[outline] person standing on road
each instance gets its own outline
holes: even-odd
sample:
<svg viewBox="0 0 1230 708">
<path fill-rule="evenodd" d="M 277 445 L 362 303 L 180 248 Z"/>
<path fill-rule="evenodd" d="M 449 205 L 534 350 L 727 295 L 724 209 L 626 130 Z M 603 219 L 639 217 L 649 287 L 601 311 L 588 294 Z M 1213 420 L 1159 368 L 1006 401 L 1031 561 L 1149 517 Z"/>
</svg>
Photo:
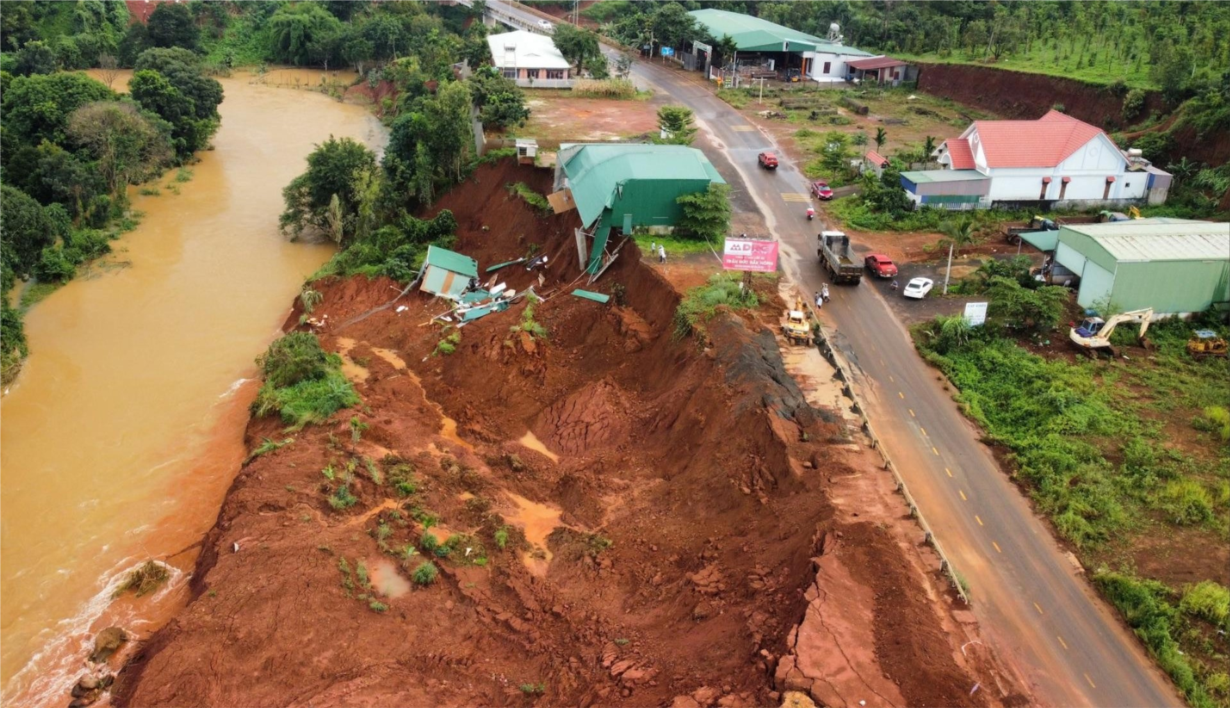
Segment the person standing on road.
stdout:
<svg viewBox="0 0 1230 708">
<path fill-rule="evenodd" d="M 666 264 L 666 252 L 664 246 L 660 244 L 658 247 L 659 260 L 660 264 Z"/>
<path fill-rule="evenodd" d="M 657 256 L 657 245 L 655 241 L 651 241 L 650 251 L 651 257 Z"/>
<path fill-rule="evenodd" d="M 821 309 L 824 303 L 824 299 L 821 292 L 817 291 L 815 294 L 815 304 L 817 309 Z"/>
<path fill-rule="evenodd" d="M 897 291 L 899 286 L 898 282 L 895 278 L 890 285 L 892 291 Z"/>
</svg>

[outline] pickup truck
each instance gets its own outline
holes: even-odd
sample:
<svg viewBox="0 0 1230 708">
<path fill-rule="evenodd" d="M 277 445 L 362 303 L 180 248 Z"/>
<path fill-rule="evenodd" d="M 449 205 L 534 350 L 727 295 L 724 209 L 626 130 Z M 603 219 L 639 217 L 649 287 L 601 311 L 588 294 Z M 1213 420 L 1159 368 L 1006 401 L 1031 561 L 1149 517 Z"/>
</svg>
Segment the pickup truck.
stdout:
<svg viewBox="0 0 1230 708">
<path fill-rule="evenodd" d="M 819 245 L 817 253 L 820 261 L 830 275 L 834 283 L 859 283 L 863 272 L 863 266 L 852 260 L 849 239 L 847 235 L 839 231 L 823 231 L 817 236 Z"/>
<path fill-rule="evenodd" d="M 897 267 L 886 255 L 880 254 L 871 254 L 866 257 L 864 261 L 865 267 L 876 276 L 885 279 L 895 277 L 898 273 Z"/>
<path fill-rule="evenodd" d="M 778 166 L 778 159 L 774 152 L 763 152 L 758 155 L 759 164 L 762 168 L 769 169 L 776 169 Z"/>
</svg>

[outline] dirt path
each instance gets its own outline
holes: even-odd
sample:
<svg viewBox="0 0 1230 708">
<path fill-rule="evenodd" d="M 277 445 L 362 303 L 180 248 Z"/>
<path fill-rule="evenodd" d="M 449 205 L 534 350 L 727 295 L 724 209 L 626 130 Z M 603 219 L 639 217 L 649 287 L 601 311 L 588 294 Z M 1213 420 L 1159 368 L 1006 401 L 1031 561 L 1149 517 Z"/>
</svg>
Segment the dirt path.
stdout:
<svg viewBox="0 0 1230 708">
<path fill-rule="evenodd" d="M 117 705 L 609 705 L 744 706 L 776 704 L 785 690 L 803 690 L 831 705 L 1003 705 L 1000 692 L 967 693 L 981 671 L 954 654 L 954 620 L 915 557 L 917 542 L 895 529 L 899 507 L 868 518 L 845 512 L 833 496 L 865 499 L 855 480 L 882 479 L 853 448 L 842 416 L 813 406 L 789 373 L 760 311 L 747 318 L 721 313 L 709 324 L 710 348 L 671 336 L 678 293 L 652 268 L 633 256 L 620 260 L 593 289 L 620 294 L 609 307 L 553 291 L 577 276 L 569 215 L 543 219 L 502 188 L 510 180 L 543 187 L 547 174 L 500 164 L 485 168 L 437 206 L 457 209 L 460 249 L 486 265 L 522 256 L 531 243 L 550 256 L 536 317 L 550 336 L 531 342 L 509 330 L 524 315 L 520 306 L 466 326 L 454 355 L 432 356 L 440 332 L 420 325 L 441 306 L 418 294 L 341 332 L 323 332 L 325 347 L 345 350 L 364 405 L 297 434 L 294 443 L 250 461 L 233 485 L 192 580 L 194 599 L 184 613 L 140 650 L 118 681 Z M 323 284 L 319 313 L 338 323 L 387 300 L 392 282 L 353 279 Z M 326 499 L 348 472 L 357 505 L 335 511 Z M 248 427 L 248 445 L 283 434 L 274 420 L 256 420 Z M 537 274 L 511 267 L 502 277 L 516 290 L 537 282 Z M 411 582 L 428 555 L 440 574 L 430 586 Z M 351 435 L 351 415 L 368 425 L 357 442 Z M 849 659 L 842 665 L 829 664 L 834 646 Z M 452 550 L 433 554 L 427 534 Z"/>
</svg>

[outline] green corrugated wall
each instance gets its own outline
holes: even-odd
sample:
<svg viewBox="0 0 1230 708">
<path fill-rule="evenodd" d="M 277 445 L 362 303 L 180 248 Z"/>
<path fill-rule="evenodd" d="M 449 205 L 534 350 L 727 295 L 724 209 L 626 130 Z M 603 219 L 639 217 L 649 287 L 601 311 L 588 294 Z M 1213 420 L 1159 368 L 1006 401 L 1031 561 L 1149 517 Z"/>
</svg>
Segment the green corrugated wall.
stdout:
<svg viewBox="0 0 1230 708">
<path fill-rule="evenodd" d="M 706 190 L 709 183 L 703 180 L 655 180 L 633 179 L 624 183 L 621 195 L 617 196 L 612 205 L 604 214 L 600 221 L 600 225 L 623 229 L 625 214 L 632 214 L 634 227 L 647 226 L 673 226 L 682 214 L 682 210 L 675 201 L 679 196 Z"/>
<path fill-rule="evenodd" d="M 1175 313 L 1198 312 L 1207 309 L 1213 302 L 1230 300 L 1230 264 L 1225 261 L 1160 261 L 1119 263 L 1112 292 L 1112 300 L 1122 311 L 1152 307 L 1156 313 Z"/>
</svg>

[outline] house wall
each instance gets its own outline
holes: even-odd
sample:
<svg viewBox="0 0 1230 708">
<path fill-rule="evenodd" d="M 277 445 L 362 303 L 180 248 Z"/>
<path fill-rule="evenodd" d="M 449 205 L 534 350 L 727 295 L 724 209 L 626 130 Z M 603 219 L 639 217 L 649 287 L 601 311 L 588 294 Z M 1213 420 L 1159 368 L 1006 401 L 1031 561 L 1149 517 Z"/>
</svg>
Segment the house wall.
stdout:
<svg viewBox="0 0 1230 708">
<path fill-rule="evenodd" d="M 802 57 L 808 60 L 809 71 L 808 76 L 813 79 L 823 81 L 844 80 L 849 73 L 847 66 L 848 56 L 821 52 L 803 52 Z M 823 71 L 826 61 L 830 65 L 828 73 Z"/>
<path fill-rule="evenodd" d="M 1121 200 L 1140 200 L 1146 197 L 1148 190 L 1148 174 L 1143 172 L 1128 172 L 1126 160 L 1105 135 L 1098 135 L 1055 168 L 986 168 L 986 154 L 977 133 L 973 131 L 969 136 L 977 168 L 992 177 L 991 201 L 1043 201 L 1058 200 L 1066 206 L 1073 202 L 1089 207 L 1088 202 L 1122 204 Z M 1046 177 L 1052 178 L 1044 194 L 1042 191 L 1042 180 Z M 1106 189 L 1108 177 L 1114 177 L 1115 181 Z M 1065 189 L 1063 178 L 1069 179 Z"/>
<path fill-rule="evenodd" d="M 616 196 L 599 221 L 600 226 L 623 229 L 626 214 L 631 214 L 633 227 L 673 227 L 682 215 L 682 210 L 675 200 L 681 195 L 704 191 L 710 183 L 706 180 L 636 180 L 625 182 L 622 186 L 622 192 Z"/>
</svg>

